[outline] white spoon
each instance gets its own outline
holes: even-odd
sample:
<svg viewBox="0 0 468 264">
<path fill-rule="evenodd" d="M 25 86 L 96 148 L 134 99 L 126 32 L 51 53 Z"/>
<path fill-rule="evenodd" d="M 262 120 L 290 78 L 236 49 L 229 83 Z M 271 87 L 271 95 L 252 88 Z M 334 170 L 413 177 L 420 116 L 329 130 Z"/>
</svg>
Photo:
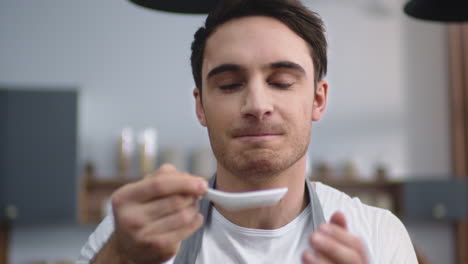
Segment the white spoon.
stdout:
<svg viewBox="0 0 468 264">
<path fill-rule="evenodd" d="M 221 191 L 209 188 L 204 198 L 211 201 L 217 205 L 227 210 L 233 211 L 256 208 L 275 204 L 281 200 L 288 190 L 289 189 L 285 187 L 283 188 L 245 192 L 237 193 L 233 193 Z"/>
</svg>

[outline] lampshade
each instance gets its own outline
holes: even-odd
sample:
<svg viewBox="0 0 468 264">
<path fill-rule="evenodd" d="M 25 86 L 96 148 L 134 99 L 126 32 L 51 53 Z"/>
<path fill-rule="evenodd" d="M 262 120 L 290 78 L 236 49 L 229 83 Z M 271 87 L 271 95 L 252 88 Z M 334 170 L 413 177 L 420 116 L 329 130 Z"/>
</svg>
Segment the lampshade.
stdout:
<svg viewBox="0 0 468 264">
<path fill-rule="evenodd" d="M 412 0 L 405 5 L 404 10 L 406 14 L 413 17 L 426 20 L 445 22 L 468 22 L 468 0 Z"/>
<path fill-rule="evenodd" d="M 132 2 L 140 6 L 156 10 L 170 12 L 190 14 L 207 14 L 216 4 L 218 0 L 129 0 Z"/>
</svg>

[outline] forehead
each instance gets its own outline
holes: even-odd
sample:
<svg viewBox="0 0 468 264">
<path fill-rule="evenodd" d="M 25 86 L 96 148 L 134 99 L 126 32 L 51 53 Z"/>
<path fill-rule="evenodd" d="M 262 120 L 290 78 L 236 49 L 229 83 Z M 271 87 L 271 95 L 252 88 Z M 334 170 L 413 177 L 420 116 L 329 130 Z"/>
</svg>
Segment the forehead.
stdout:
<svg viewBox="0 0 468 264">
<path fill-rule="evenodd" d="M 202 71 L 203 78 L 206 78 L 206 74 L 213 68 L 225 63 L 238 64 L 247 68 L 251 68 L 258 67 L 278 61 L 291 61 L 300 65 L 306 70 L 306 74 L 313 76 L 313 64 L 308 45 L 302 38 L 277 19 L 263 16 L 246 17 L 233 19 L 219 26 L 208 39 L 205 48 Z"/>
</svg>

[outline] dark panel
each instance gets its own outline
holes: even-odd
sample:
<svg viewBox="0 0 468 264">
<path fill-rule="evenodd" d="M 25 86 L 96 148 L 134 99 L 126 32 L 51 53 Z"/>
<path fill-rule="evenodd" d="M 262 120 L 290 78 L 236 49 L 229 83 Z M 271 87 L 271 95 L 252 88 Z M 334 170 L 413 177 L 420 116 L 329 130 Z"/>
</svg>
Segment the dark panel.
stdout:
<svg viewBox="0 0 468 264">
<path fill-rule="evenodd" d="M 6 146 L 7 141 L 6 137 L 7 117 L 7 92 L 0 90 L 0 223 L 5 217 L 3 208 L 5 208 L 5 190 L 6 192 L 5 186 L 6 160 L 7 151 Z"/>
<path fill-rule="evenodd" d="M 32 223 L 46 221 L 62 221 L 75 219 L 76 197 L 76 152 L 77 130 L 77 97 L 74 91 L 13 91 L 8 91 L 8 112 L 6 132 L 7 144 L 7 154 L 5 158 L 6 170 L 3 184 L 6 189 L 4 195 L 6 203 L 16 207 L 18 216 L 14 223 Z"/>
<path fill-rule="evenodd" d="M 403 215 L 405 219 L 418 220 L 418 219 L 425 220 L 431 219 L 436 220 L 460 220 L 468 217 L 467 190 L 467 181 L 454 179 L 449 180 L 415 181 L 404 183 L 403 190 L 403 204 L 404 208 Z"/>
</svg>

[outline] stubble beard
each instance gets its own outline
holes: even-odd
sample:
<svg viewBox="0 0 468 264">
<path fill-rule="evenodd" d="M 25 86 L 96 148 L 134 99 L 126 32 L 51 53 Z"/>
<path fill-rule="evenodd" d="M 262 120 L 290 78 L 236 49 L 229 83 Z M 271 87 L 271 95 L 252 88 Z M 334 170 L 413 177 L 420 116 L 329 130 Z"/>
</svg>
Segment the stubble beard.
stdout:
<svg viewBox="0 0 468 264">
<path fill-rule="evenodd" d="M 219 165 L 221 166 L 231 174 L 247 182 L 259 182 L 273 178 L 279 175 L 293 165 L 306 154 L 310 140 L 310 126 L 308 130 L 305 134 L 297 135 L 283 144 L 284 148 L 278 149 L 274 149 L 263 146 L 253 146 L 250 148 L 242 150 L 230 150 L 227 146 L 226 142 L 216 136 L 208 129 L 212 148 Z"/>
</svg>

